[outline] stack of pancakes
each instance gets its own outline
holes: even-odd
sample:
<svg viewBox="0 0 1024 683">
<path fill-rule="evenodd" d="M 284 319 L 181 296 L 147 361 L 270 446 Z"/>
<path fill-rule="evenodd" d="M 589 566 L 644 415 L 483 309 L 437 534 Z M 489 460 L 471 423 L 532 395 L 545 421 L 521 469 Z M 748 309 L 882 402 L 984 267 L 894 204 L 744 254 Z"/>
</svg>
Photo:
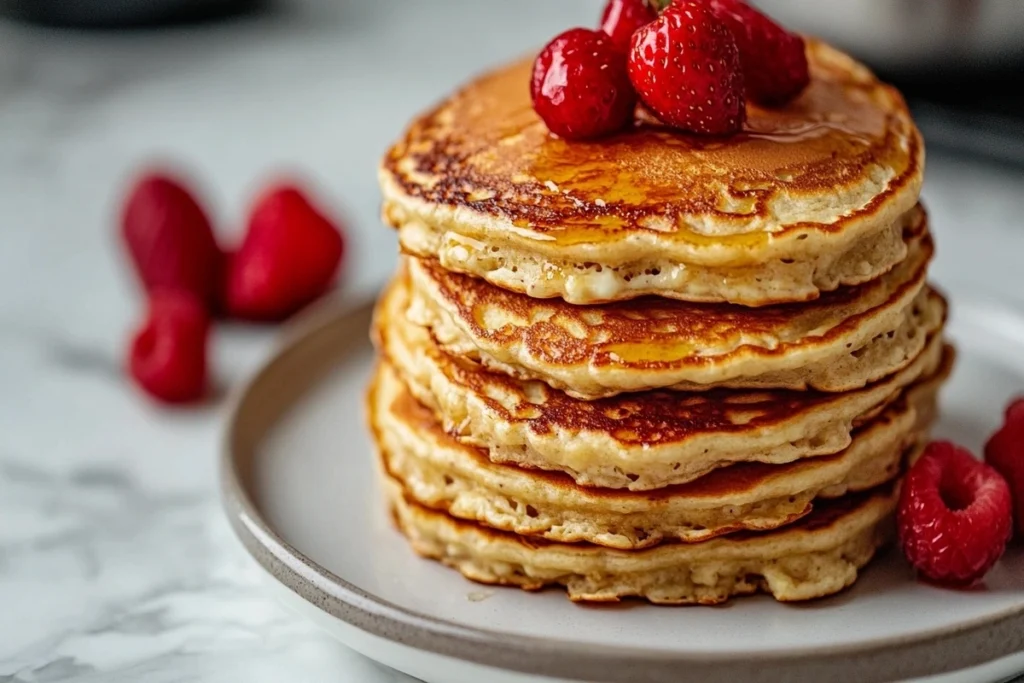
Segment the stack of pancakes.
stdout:
<svg viewBox="0 0 1024 683">
<path fill-rule="evenodd" d="M 751 108 L 744 133 L 725 139 L 687 137 L 642 117 L 630 132 L 590 143 L 552 137 L 532 110 L 528 94 L 529 60 L 486 74 L 415 122 L 383 160 L 384 219 L 399 230 L 404 263 L 378 304 L 374 335 L 381 357 L 367 401 L 393 515 L 415 549 L 477 580 L 532 589 L 562 583 L 573 600 L 607 601 L 635 595 L 659 603 L 714 603 L 762 590 L 781 600 L 804 600 L 841 591 L 889 538 L 899 476 L 922 443 L 934 416 L 936 394 L 953 361 L 942 337 L 947 303 L 925 282 L 934 247 L 918 197 L 923 171 L 923 144 L 900 95 L 848 57 L 821 43 L 809 42 L 812 84 L 798 100 L 781 111 Z"/>
</svg>

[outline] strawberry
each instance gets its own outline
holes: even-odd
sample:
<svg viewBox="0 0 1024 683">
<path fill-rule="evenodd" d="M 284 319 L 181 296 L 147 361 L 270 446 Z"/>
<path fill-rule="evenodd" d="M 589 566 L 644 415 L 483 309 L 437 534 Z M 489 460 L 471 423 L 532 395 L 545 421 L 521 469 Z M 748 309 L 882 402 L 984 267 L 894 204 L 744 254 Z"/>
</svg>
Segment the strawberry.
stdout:
<svg viewBox="0 0 1024 683">
<path fill-rule="evenodd" d="M 1020 397 L 1011 401 L 1006 408 L 1004 417 L 1006 421 L 1014 421 L 1024 419 L 1024 397 Z"/>
<path fill-rule="evenodd" d="M 312 205 L 296 187 L 286 185 L 270 189 L 255 205 L 250 216 L 247 233 L 236 253 L 229 258 L 224 297 L 226 309 L 230 315 L 245 319 L 271 321 L 286 318 L 325 292 L 335 280 L 344 251 L 344 239 L 338 228 Z"/>
<path fill-rule="evenodd" d="M 603 12 L 600 29 L 607 34 L 615 47 L 623 53 L 628 51 L 633 33 L 638 29 L 656 19 L 657 13 L 646 0 L 609 0 Z"/>
<path fill-rule="evenodd" d="M 739 49 L 747 96 L 752 101 L 765 106 L 777 106 L 785 104 L 799 95 L 809 83 L 810 78 L 804 38 L 789 32 L 742 0 L 708 0 L 709 6 L 733 33 Z"/>
<path fill-rule="evenodd" d="M 215 306 L 221 276 L 222 258 L 207 216 L 191 193 L 179 182 L 163 174 L 151 174 L 141 178 L 130 192 L 122 213 L 121 233 L 141 281 L 149 294 L 163 288 L 191 293 L 208 307 Z"/>
<path fill-rule="evenodd" d="M 207 343 L 210 325 L 209 316 L 202 302 L 188 292 L 172 290 L 155 291 L 150 298 L 148 314 L 144 323 L 135 333 L 131 342 L 128 363 L 129 374 L 152 396 L 166 403 L 183 403 L 198 400 L 205 393 L 207 378 Z"/>
<path fill-rule="evenodd" d="M 1024 399 L 1016 399 L 1007 407 L 1005 421 L 1001 428 L 990 437 L 984 448 L 986 462 L 999 472 L 1008 482 L 1014 502 L 1015 514 L 1015 526 L 1018 537 L 1024 536 Z"/>
<path fill-rule="evenodd" d="M 726 26 L 704 2 L 695 0 L 677 0 L 654 21 L 634 32 L 628 59 L 629 77 L 645 105 L 664 123 L 692 133 L 712 135 L 723 135 L 739 131 L 745 119 L 743 77 L 736 40 Z"/>
<path fill-rule="evenodd" d="M 543 49 L 535 60 L 531 82 L 531 93 L 535 110 L 551 132 L 568 139 L 582 139 L 599 137 L 623 129 L 632 119 L 637 98 L 626 72 L 626 59 L 606 34 L 588 29 L 575 28 L 560 34 Z"/>
<path fill-rule="evenodd" d="M 900 542 L 906 557 L 922 576 L 939 583 L 968 586 L 980 580 L 1003 554 L 1012 529 L 1012 507 L 1010 490 L 1005 480 L 995 469 L 975 459 L 967 450 L 948 442 L 932 442 L 908 473 L 902 487 L 897 513 L 897 519 Z"/>
</svg>

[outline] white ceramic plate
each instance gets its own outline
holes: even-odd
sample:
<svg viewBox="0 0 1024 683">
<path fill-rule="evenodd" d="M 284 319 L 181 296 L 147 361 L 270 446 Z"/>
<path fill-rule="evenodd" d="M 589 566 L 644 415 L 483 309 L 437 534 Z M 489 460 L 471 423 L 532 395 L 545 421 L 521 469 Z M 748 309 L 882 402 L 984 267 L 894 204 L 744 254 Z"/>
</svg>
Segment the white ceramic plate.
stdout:
<svg viewBox="0 0 1024 683">
<path fill-rule="evenodd" d="M 718 608 L 665 608 L 630 601 L 618 606 L 588 607 L 571 604 L 560 589 L 533 594 L 472 584 L 453 571 L 415 556 L 393 526 L 376 485 L 374 455 L 364 426 L 363 391 L 374 360 L 367 338 L 368 308 L 348 313 L 329 306 L 303 322 L 236 401 L 229 421 L 223 465 L 223 489 L 229 516 L 244 545 L 272 577 L 284 600 L 366 655 L 430 683 L 500 683 L 533 680 L 638 681 L 888 681 L 950 672 L 1024 651 L 1024 550 L 1012 548 L 980 589 L 961 593 L 917 583 L 897 552 L 891 551 L 873 564 L 854 588 L 831 599 L 790 607 L 765 598 L 743 598 Z M 999 420 L 1005 400 L 1024 389 L 1024 316 L 1008 307 L 957 296 L 950 333 L 960 352 L 954 377 L 943 393 L 943 417 L 936 433 L 977 449 Z M 1003 660 L 955 680 L 996 680 L 1024 670 L 1024 659 Z"/>
</svg>

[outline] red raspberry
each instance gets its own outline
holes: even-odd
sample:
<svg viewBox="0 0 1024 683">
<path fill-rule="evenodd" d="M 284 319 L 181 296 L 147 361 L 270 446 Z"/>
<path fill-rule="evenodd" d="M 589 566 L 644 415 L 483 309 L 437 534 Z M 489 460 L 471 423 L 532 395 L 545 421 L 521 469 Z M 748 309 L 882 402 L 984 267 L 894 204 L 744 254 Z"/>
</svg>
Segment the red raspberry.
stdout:
<svg viewBox="0 0 1024 683">
<path fill-rule="evenodd" d="M 164 175 L 155 174 L 142 177 L 130 193 L 123 211 L 121 224 L 122 236 L 144 287 L 150 293 L 160 289 L 172 289 L 191 293 L 210 308 L 215 305 L 221 276 L 222 254 L 216 243 L 208 218 L 191 193 L 176 181 Z"/>
<path fill-rule="evenodd" d="M 734 133 L 740 129 L 745 119 L 745 106 L 739 52 L 734 38 L 724 23 L 702 2 L 691 0 L 677 0 L 654 21 L 634 32 L 628 63 L 629 77 L 646 106 L 664 123 L 693 133 L 715 135 Z"/>
<path fill-rule="evenodd" d="M 207 356 L 207 342 L 210 324 L 208 313 L 199 300 L 187 292 L 167 290 L 155 292 L 150 299 L 148 315 L 142 327 L 137 330 L 131 342 L 128 365 L 131 376 L 152 396 L 167 403 L 184 403 L 200 399 L 206 390 Z"/>
<path fill-rule="evenodd" d="M 344 252 L 344 240 L 339 228 L 313 206 L 299 190 L 292 186 L 282 186 L 271 190 L 257 202 L 250 217 L 247 233 L 238 251 L 228 259 L 225 299 L 225 306 L 230 315 L 244 319 L 270 321 L 286 318 L 324 293 L 334 281 Z"/>
<path fill-rule="evenodd" d="M 709 4 L 715 12 L 727 25 L 735 37 L 739 49 L 744 76 L 747 97 L 756 103 L 767 106 L 783 105 L 798 96 L 810 82 L 810 78 L 804 38 L 789 32 L 742 0 L 710 0 Z"/>
<path fill-rule="evenodd" d="M 609 0 L 604 10 L 601 21 L 601 30 L 606 33 L 617 49 L 624 53 L 628 51 L 633 33 L 638 29 L 656 19 L 657 13 L 646 0 Z"/>
<path fill-rule="evenodd" d="M 897 512 L 899 535 L 904 554 L 922 576 L 940 583 L 965 586 L 980 580 L 996 562 L 1004 551 L 1012 529 L 1010 489 L 996 470 L 977 460 L 965 449 L 948 442 L 932 442 L 910 470 L 904 481 Z"/>
<path fill-rule="evenodd" d="M 541 51 L 534 64 L 531 82 L 531 91 L 534 108 L 551 132 L 568 139 L 582 139 L 599 137 L 621 130 L 631 121 L 636 103 L 636 96 L 626 72 L 625 56 L 615 48 L 610 38 L 603 33 L 577 27 L 560 34 Z"/>
<path fill-rule="evenodd" d="M 1010 404 L 1006 411 L 1006 420 L 1000 429 L 992 435 L 986 444 L 984 450 L 986 462 L 1001 474 L 1008 482 L 1014 502 L 1015 514 L 1015 526 L 1018 537 L 1024 536 L 1024 399 L 1017 399 Z"/>
</svg>

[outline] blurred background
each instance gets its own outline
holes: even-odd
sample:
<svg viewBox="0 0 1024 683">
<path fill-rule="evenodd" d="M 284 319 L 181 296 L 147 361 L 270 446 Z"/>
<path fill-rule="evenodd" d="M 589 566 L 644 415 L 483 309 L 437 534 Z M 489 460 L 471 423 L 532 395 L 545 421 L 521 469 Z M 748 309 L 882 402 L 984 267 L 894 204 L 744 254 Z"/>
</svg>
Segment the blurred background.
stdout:
<svg viewBox="0 0 1024 683">
<path fill-rule="evenodd" d="M 473 72 L 536 47 L 570 24 L 595 25 L 601 0 L 546 1 L 436 0 L 429 2 L 372 2 L 353 0 L 0 0 L 0 228 L 5 232 L 0 266 L 26 259 L 40 267 L 49 262 L 76 281 L 99 277 L 96 285 L 78 296 L 109 300 L 111 288 L 125 288 L 114 265 L 98 267 L 114 257 L 97 237 L 107 230 L 124 186 L 135 170 L 155 158 L 187 171 L 202 191 L 223 233 L 236 230 L 251 194 L 272 176 L 295 171 L 311 179 L 353 225 L 359 258 L 351 259 L 345 277 L 360 292 L 371 290 L 388 270 L 393 253 L 391 232 L 378 228 L 375 165 L 381 152 L 412 115 Z M 1024 97 L 1016 84 L 1024 70 L 1024 3 L 1019 0 L 760 0 L 759 5 L 788 25 L 826 37 L 864 59 L 907 92 L 933 152 L 1005 169 L 1004 178 L 1018 180 L 1024 157 Z M 59 286 L 38 294 L 63 301 L 66 290 Z M 37 233 L 57 236 L 65 242 L 59 249 Z M 55 263 L 61 251 L 72 260 Z"/>
<path fill-rule="evenodd" d="M 946 151 L 973 154 L 1018 164 L 1024 163 L 1024 95 L 1016 84 L 1024 73 L 1024 3 L 1014 0 L 825 0 L 818 2 L 803 0 L 760 0 L 761 7 L 785 23 L 842 47 L 869 64 L 886 79 L 898 85 L 914 106 L 915 113 L 929 143 Z"/>
<path fill-rule="evenodd" d="M 221 232 L 237 229 L 243 207 L 259 185 L 284 172 L 309 177 L 352 223 L 360 257 L 351 260 L 345 276 L 359 292 L 371 290 L 388 269 L 393 253 L 392 235 L 378 226 L 375 164 L 381 152 L 413 115 L 474 71 L 537 47 L 568 25 L 595 25 L 601 0 L 546 1 L 436 0 L 429 2 L 371 2 L 352 0 L 0 0 L 0 214 L 6 241 L 0 260 L 31 258 L 38 265 L 57 258 L 50 244 L 32 232 L 50 233 L 73 221 L 79 229 L 60 233 L 86 251 L 108 248 L 93 238 L 108 225 L 127 180 L 137 168 L 156 158 L 188 171 L 211 205 Z M 1024 3 L 1019 0 L 761 0 L 758 4 L 789 26 L 823 36 L 863 58 L 906 92 L 933 152 L 996 167 L 1018 180 L 1024 161 L 1024 97 L 1016 83 L 1024 70 Z M 62 263 L 69 277 L 113 278 L 116 268 L 95 268 L 113 255 L 96 253 L 96 259 Z"/>
<path fill-rule="evenodd" d="M 217 412 L 208 407 L 169 414 L 148 404 L 123 381 L 124 343 L 143 303 L 116 240 L 116 215 L 132 177 L 155 162 L 181 170 L 199 192 L 225 242 L 240 234 L 254 193 L 279 176 L 299 176 L 346 225 L 350 247 L 337 296 L 355 305 L 370 297 L 394 266 L 395 236 L 378 222 L 377 160 L 411 117 L 474 72 L 535 49 L 571 25 L 597 26 L 602 0 L 0 0 L 0 427 L 0 680 L 68 681 L 88 651 L 132 681 L 149 679 L 133 674 L 153 649 L 131 650 L 119 639 L 90 651 L 84 644 L 132 624 L 144 634 L 165 625 L 174 632 L 161 661 L 190 673 L 219 665 L 235 675 L 211 680 L 295 680 L 292 659 L 274 659 L 285 650 L 264 648 L 270 630 L 308 654 L 315 637 L 253 599 L 247 562 L 231 540 L 216 501 Z M 940 283 L 1024 305 L 1020 263 L 1024 240 L 1020 203 L 1024 188 L 1024 0 L 762 0 L 758 4 L 789 26 L 824 36 L 867 61 L 906 92 L 930 147 L 924 195 L 941 246 L 934 273 Z M 253 371 L 273 343 L 271 329 L 219 329 L 215 353 L 218 383 L 230 387 Z M 986 282 L 966 282 L 964 262 L 985 263 Z M 201 679 L 167 674 L 165 681 Z"/>
</svg>

